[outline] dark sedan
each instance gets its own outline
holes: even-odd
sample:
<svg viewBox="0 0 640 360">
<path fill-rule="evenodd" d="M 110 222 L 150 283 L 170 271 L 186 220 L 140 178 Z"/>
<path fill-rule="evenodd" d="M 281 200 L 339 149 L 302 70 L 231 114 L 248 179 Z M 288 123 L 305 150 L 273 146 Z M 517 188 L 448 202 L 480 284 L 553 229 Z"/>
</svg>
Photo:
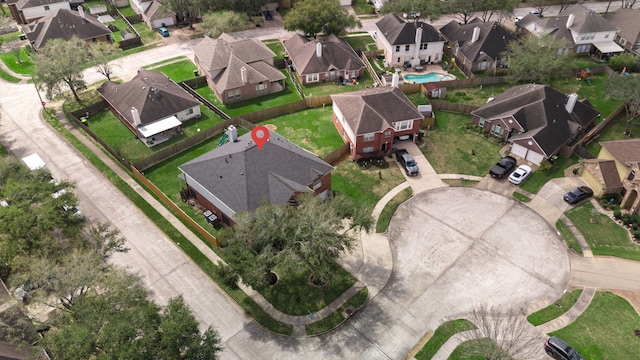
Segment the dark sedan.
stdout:
<svg viewBox="0 0 640 360">
<path fill-rule="evenodd" d="M 572 205 L 576 204 L 580 202 L 593 196 L 593 190 L 586 186 L 581 186 L 574 189 L 567 193 L 563 197 L 564 201 Z"/>
</svg>

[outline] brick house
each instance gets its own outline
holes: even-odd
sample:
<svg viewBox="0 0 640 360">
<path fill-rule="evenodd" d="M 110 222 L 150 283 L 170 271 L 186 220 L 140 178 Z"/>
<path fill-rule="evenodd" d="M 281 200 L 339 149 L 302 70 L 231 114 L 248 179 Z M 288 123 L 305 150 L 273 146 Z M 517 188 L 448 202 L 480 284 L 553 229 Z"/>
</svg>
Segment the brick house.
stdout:
<svg viewBox="0 0 640 360">
<path fill-rule="evenodd" d="M 331 187 L 331 172 L 334 168 L 312 153 L 290 142 L 275 132 L 270 130 L 269 139 L 260 150 L 253 141 L 250 133 L 238 137 L 236 127 L 231 127 L 226 131 L 230 139 L 228 143 L 179 166 L 181 173 L 179 178 L 189 197 L 195 199 L 199 205 L 211 212 L 226 225 L 232 225 L 235 213 L 245 211 L 253 211 L 266 201 L 272 204 L 288 204 L 300 193 L 313 193 L 317 196 L 328 197 Z"/>
<path fill-rule="evenodd" d="M 632 52 L 637 55 L 640 55 L 640 21 L 638 21 L 640 17 L 640 9 L 620 8 L 614 12 L 610 12 L 602 16 L 614 26 L 620 29 L 615 38 L 615 42 L 626 50 Z"/>
<path fill-rule="evenodd" d="M 59 9 L 63 9 L 70 10 L 84 1 L 55 0 L 8 0 L 7 3 L 13 18 L 19 24 L 27 24 L 37 20 Z"/>
<path fill-rule="evenodd" d="M 336 128 L 345 142 L 350 144 L 350 154 L 354 160 L 365 158 L 380 157 L 392 152 L 394 141 L 406 136 L 416 142 L 421 125 L 421 121 L 424 117 L 402 91 L 395 87 L 381 87 L 346 93 L 331 95 L 333 102 L 333 120 Z"/>
</svg>

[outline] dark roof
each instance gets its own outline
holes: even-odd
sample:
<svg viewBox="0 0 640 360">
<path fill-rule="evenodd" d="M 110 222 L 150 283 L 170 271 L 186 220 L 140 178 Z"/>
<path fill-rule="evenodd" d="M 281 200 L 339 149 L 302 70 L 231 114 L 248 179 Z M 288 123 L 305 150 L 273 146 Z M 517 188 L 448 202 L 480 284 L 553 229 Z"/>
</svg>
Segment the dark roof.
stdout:
<svg viewBox="0 0 640 360">
<path fill-rule="evenodd" d="M 392 13 L 386 15 L 380 20 L 375 23 L 379 31 L 378 33 L 383 35 L 391 45 L 415 44 L 416 28 L 421 27 L 422 29 L 422 38 L 421 43 L 437 42 L 444 41 L 444 39 L 438 31 L 431 25 L 421 21 L 415 22 L 414 21 L 408 22 L 401 19 Z"/>
<path fill-rule="evenodd" d="M 505 51 L 509 42 L 516 40 L 516 37 L 497 22 L 493 21 L 487 22 L 472 22 L 462 26 L 453 20 L 440 29 L 445 38 L 451 43 L 457 42 L 464 55 L 473 62 L 477 62 L 483 53 L 495 60 Z M 479 35 L 477 41 L 471 41 L 475 27 L 479 28 Z"/>
<path fill-rule="evenodd" d="M 511 117 L 523 127 L 524 133 L 512 136 L 511 140 L 527 138 L 534 138 L 545 153 L 549 156 L 557 152 L 559 148 L 574 138 L 576 134 L 593 123 L 599 115 L 598 111 L 586 101 L 576 101 L 573 111 L 569 113 L 565 107 L 569 97 L 546 85 L 529 84 L 512 87 L 490 102 L 471 112 L 472 114 L 488 120 Z"/>
<path fill-rule="evenodd" d="M 599 14 L 592 10 L 588 9 L 580 4 L 572 4 L 560 13 L 560 15 L 567 15 L 572 14 L 575 16 L 572 24 L 570 27 L 571 30 L 578 34 L 593 33 L 609 31 L 617 31 L 618 29 Z"/>
<path fill-rule="evenodd" d="M 325 38 L 310 40 L 300 34 L 296 34 L 284 42 L 284 46 L 298 73 L 302 75 L 319 73 L 334 70 L 348 70 L 352 71 L 364 68 L 363 62 L 347 42 L 332 34 Z M 317 56 L 317 47 L 319 43 L 322 47 L 321 52 L 321 56 Z"/>
<path fill-rule="evenodd" d="M 627 140 L 621 140 L 602 142 L 600 143 L 602 147 L 609 151 L 615 158 L 615 159 L 628 166 L 634 162 L 640 162 L 640 139 L 631 139 Z"/>
<path fill-rule="evenodd" d="M 162 73 L 149 70 L 141 70 L 131 81 L 124 83 L 117 83 L 109 80 L 101 86 L 98 90 L 104 99 L 121 115 L 133 124 L 131 110 L 134 106 L 138 111 L 142 124 L 147 124 L 173 115 L 177 113 L 201 104 L 201 103 Z"/>
<path fill-rule="evenodd" d="M 165 9 L 159 1 L 152 1 L 145 11 L 144 14 L 147 19 L 157 19 L 169 17 L 174 15 L 173 14 Z"/>
<path fill-rule="evenodd" d="M 395 87 L 380 87 L 345 93 L 331 95 L 333 102 L 339 109 L 352 131 L 357 135 L 383 131 L 388 128 L 393 127 L 393 123 L 408 120 L 422 119 L 423 117 L 416 107 L 405 95 L 402 91 Z"/>
<path fill-rule="evenodd" d="M 107 27 L 98 21 L 96 17 L 85 12 L 83 17 L 76 11 L 64 9 L 59 9 L 46 15 L 35 22 L 24 27 L 25 34 L 35 49 L 42 47 L 48 40 L 55 39 L 60 39 L 69 40 L 75 37 L 85 40 L 107 36 L 113 33 Z"/>
<path fill-rule="evenodd" d="M 608 13 L 602 16 L 609 22 L 620 29 L 619 34 L 625 40 L 635 43 L 640 42 L 640 10 L 638 9 L 620 8 L 614 12 Z"/>
<path fill-rule="evenodd" d="M 66 2 L 63 0 L 17 0 L 19 1 L 15 1 L 17 8 L 21 10 L 27 8 L 53 4 L 57 3 Z"/>
<path fill-rule="evenodd" d="M 580 161 L 587 170 L 604 186 L 604 191 L 609 190 L 622 188 L 622 183 L 614 160 L 596 159 L 586 159 Z"/>
<path fill-rule="evenodd" d="M 256 210 L 265 200 L 273 204 L 285 204 L 295 193 L 312 191 L 309 187 L 317 178 L 332 171 L 333 167 L 312 153 L 299 147 L 270 129 L 269 141 L 259 150 L 253 141 L 250 133 L 240 136 L 236 142 L 225 144 L 180 166 L 179 169 L 201 185 L 235 212 Z"/>
</svg>

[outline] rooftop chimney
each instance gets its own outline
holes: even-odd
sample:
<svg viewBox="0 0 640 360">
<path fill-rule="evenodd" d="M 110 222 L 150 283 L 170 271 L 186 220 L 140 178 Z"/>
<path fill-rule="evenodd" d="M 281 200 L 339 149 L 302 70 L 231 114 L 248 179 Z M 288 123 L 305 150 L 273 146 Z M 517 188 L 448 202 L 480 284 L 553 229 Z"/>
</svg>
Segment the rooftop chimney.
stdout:
<svg viewBox="0 0 640 360">
<path fill-rule="evenodd" d="M 575 18 L 575 15 L 573 14 L 569 14 L 568 19 L 567 17 L 566 28 L 568 29 L 572 26 Z"/>
<path fill-rule="evenodd" d="M 247 78 L 246 69 L 243 65 L 243 67 L 241 67 L 241 79 L 244 85 L 248 83 Z"/>
<path fill-rule="evenodd" d="M 572 112 L 574 109 L 577 99 L 578 95 L 575 93 L 569 94 L 565 108 L 568 113 L 572 113 Z"/>
<path fill-rule="evenodd" d="M 230 125 L 227 129 L 227 131 L 226 132 L 229 139 L 229 142 L 232 143 L 236 142 L 238 139 L 237 129 L 234 125 Z"/>
<path fill-rule="evenodd" d="M 480 28 L 476 26 L 473 30 L 471 42 L 474 43 L 479 39 L 480 32 Z"/>
<path fill-rule="evenodd" d="M 318 42 L 316 45 L 316 56 L 318 57 L 322 57 L 322 46 L 323 46 L 321 42 Z"/>
<path fill-rule="evenodd" d="M 84 19 L 86 19 L 84 10 L 82 6 L 78 6 L 78 11 L 80 16 Z"/>
<path fill-rule="evenodd" d="M 131 107 L 131 112 L 134 124 L 136 127 L 141 125 L 141 119 L 138 111 L 135 107 Z"/>
</svg>

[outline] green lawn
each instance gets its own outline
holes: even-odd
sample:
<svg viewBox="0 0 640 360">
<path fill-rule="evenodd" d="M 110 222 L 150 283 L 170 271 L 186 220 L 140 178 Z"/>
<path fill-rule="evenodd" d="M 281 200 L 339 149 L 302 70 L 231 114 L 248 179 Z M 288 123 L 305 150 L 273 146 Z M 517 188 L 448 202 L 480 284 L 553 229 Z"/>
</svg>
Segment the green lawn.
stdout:
<svg viewBox="0 0 640 360">
<path fill-rule="evenodd" d="M 619 101 L 608 99 L 604 89 L 604 83 L 607 79 L 606 75 L 603 74 L 591 77 L 591 85 L 584 81 L 578 81 L 573 78 L 566 80 L 558 80 L 553 82 L 551 86 L 564 94 L 577 93 L 580 99 L 587 99 L 591 104 L 595 108 L 601 113 L 601 117 L 595 121 L 598 122 L 607 117 L 615 108 L 621 104 Z"/>
<path fill-rule="evenodd" d="M 345 319 L 344 312 L 350 307 L 353 309 L 360 309 L 368 299 L 368 290 L 365 286 L 355 295 L 342 306 L 329 316 L 316 322 L 309 324 L 305 327 L 306 334 L 310 336 L 322 333 L 334 328 L 340 324 Z"/>
<path fill-rule="evenodd" d="M 385 206 L 379 216 L 376 226 L 376 233 L 383 233 L 387 231 L 390 221 L 398 206 L 410 198 L 412 194 L 412 190 L 410 187 L 403 190 L 392 198 Z"/>
<path fill-rule="evenodd" d="M 194 70 L 197 70 L 197 68 L 193 62 L 189 59 L 184 60 L 165 65 L 154 69 L 156 71 L 162 72 L 166 75 L 172 80 L 177 83 L 194 78 Z"/>
<path fill-rule="evenodd" d="M 448 360 L 483 360 L 487 359 L 483 356 L 468 356 L 467 354 L 474 349 L 478 349 L 478 347 L 473 345 L 476 342 L 487 342 L 485 341 L 493 342 L 494 346 L 498 346 L 491 340 L 487 338 L 483 339 L 475 339 L 466 341 L 460 344 L 451 354 Z M 481 345 L 480 348 L 485 348 L 486 345 Z"/>
<path fill-rule="evenodd" d="M 301 86 L 303 92 L 307 97 L 316 96 L 329 95 L 337 93 L 349 92 L 353 91 L 362 90 L 366 87 L 371 87 L 374 83 L 373 79 L 366 69 L 364 75 L 359 79 L 357 84 L 340 85 L 330 82 L 302 85 Z"/>
<path fill-rule="evenodd" d="M 20 36 L 23 33 L 20 31 L 16 31 L 14 32 L 0 35 L 0 44 L 5 44 L 5 45 L 10 42 L 13 41 L 19 40 Z"/>
<path fill-rule="evenodd" d="M 112 37 L 114 42 L 118 42 L 122 41 L 121 30 L 126 30 L 129 32 L 131 32 L 130 28 L 127 25 L 124 20 L 118 17 L 114 17 L 114 22 L 108 24 L 114 26 L 118 29 L 112 32 Z"/>
<path fill-rule="evenodd" d="M 0 58 L 11 71 L 18 74 L 29 75 L 33 73 L 33 64 L 31 58 L 31 52 L 27 51 L 25 46 L 23 47 L 20 54 L 19 62 L 15 55 L 11 52 L 0 53 Z"/>
<path fill-rule="evenodd" d="M 127 17 L 131 16 L 136 15 L 136 12 L 129 6 L 124 7 L 118 8 L 118 9 L 123 16 Z"/>
<path fill-rule="evenodd" d="M 577 253 L 582 255 L 583 253 L 582 249 L 577 239 L 573 233 L 563 221 L 559 219 L 556 223 L 556 228 L 569 248 Z"/>
<path fill-rule="evenodd" d="M 578 163 L 578 158 L 575 156 L 568 158 L 561 156 L 557 160 L 556 164 L 550 168 L 545 170 L 539 169 L 533 172 L 531 176 L 521 185 L 522 189 L 531 193 L 535 194 L 543 187 L 545 183 L 554 178 L 564 177 L 564 170 L 571 165 Z"/>
<path fill-rule="evenodd" d="M 537 326 L 552 320 L 560 316 L 570 309 L 575 304 L 582 293 L 582 289 L 577 289 L 566 293 L 557 301 L 555 303 L 544 308 L 527 316 L 527 319 L 532 325 Z"/>
<path fill-rule="evenodd" d="M 310 108 L 294 113 L 281 116 L 267 120 L 261 123 L 263 125 L 269 124 L 276 127 L 275 131 L 292 142 L 312 152 L 321 157 L 324 157 L 339 147 L 344 143 L 333 123 L 332 108 L 330 106 L 322 108 Z"/>
<path fill-rule="evenodd" d="M 271 40 L 267 40 L 263 41 L 267 47 L 271 50 L 276 54 L 275 59 L 279 59 L 283 57 L 286 52 L 284 47 L 281 41 L 277 39 L 273 39 Z"/>
<path fill-rule="evenodd" d="M 565 327 L 550 334 L 560 338 L 572 346 L 586 359 L 605 359 L 626 360 L 637 359 L 640 352 L 640 340 L 633 332 L 640 328 L 640 317 L 633 307 L 623 298 L 609 292 L 597 292 L 587 310 L 572 323 Z"/>
<path fill-rule="evenodd" d="M 132 25 L 140 35 L 143 45 L 155 41 L 163 39 L 156 30 L 150 28 L 147 24 L 143 22 L 132 24 Z"/>
<path fill-rule="evenodd" d="M 624 110 L 623 112 L 614 119 L 600 131 L 598 138 L 588 144 L 587 149 L 593 154 L 597 156 L 601 148 L 600 142 L 629 139 L 629 136 L 623 134 L 626 130 L 626 115 Z M 640 135 L 640 122 L 635 121 L 631 123 L 630 130 L 632 137 L 636 137 Z"/>
<path fill-rule="evenodd" d="M 435 130 L 427 132 L 426 137 L 427 146 L 421 149 L 437 173 L 443 174 L 448 173 L 484 176 L 491 167 L 500 157 L 498 152 L 500 148 L 499 145 L 470 128 L 471 120 L 470 115 L 458 114 L 439 111 L 435 111 Z"/>
<path fill-rule="evenodd" d="M 289 103 L 301 99 L 286 70 L 281 70 L 286 77 L 286 83 L 285 88 L 283 91 L 254 98 L 232 104 L 224 105 L 217 97 L 211 89 L 207 85 L 196 90 L 199 94 L 219 108 L 228 115 L 232 117 L 257 111 L 263 109 Z"/>
<path fill-rule="evenodd" d="M 590 202 L 585 202 L 566 212 L 566 216 L 570 219 L 583 236 L 589 245 L 594 255 L 606 255 L 619 257 L 633 260 L 640 261 L 640 246 L 632 242 L 627 231 L 607 216 L 598 212 L 594 208 Z"/>
<path fill-rule="evenodd" d="M 471 322 L 465 319 L 457 319 L 448 321 L 440 325 L 435 331 L 431 337 L 418 353 L 415 355 L 415 359 L 420 360 L 427 360 L 431 359 L 445 342 L 452 336 L 460 332 L 473 329 L 476 327 Z"/>
<path fill-rule="evenodd" d="M 366 15 L 375 14 L 375 11 L 373 5 L 369 4 L 367 0 L 354 0 L 352 6 L 353 9 L 357 16 L 358 15 Z"/>
<path fill-rule="evenodd" d="M 21 81 L 21 79 L 13 76 L 2 69 L 0 69 L 0 78 L 6 81 L 14 83 L 17 83 Z"/>
<path fill-rule="evenodd" d="M 363 51 L 370 50 L 376 50 L 375 40 L 368 34 L 360 36 L 348 36 L 343 38 L 354 50 L 358 49 Z"/>
<path fill-rule="evenodd" d="M 447 92 L 447 96 L 444 100 L 449 102 L 480 106 L 486 104 L 488 99 L 491 97 L 495 97 L 501 94 L 511 87 L 511 85 L 505 84 L 496 84 L 494 85 L 489 85 L 478 87 L 451 89 Z"/>
</svg>

